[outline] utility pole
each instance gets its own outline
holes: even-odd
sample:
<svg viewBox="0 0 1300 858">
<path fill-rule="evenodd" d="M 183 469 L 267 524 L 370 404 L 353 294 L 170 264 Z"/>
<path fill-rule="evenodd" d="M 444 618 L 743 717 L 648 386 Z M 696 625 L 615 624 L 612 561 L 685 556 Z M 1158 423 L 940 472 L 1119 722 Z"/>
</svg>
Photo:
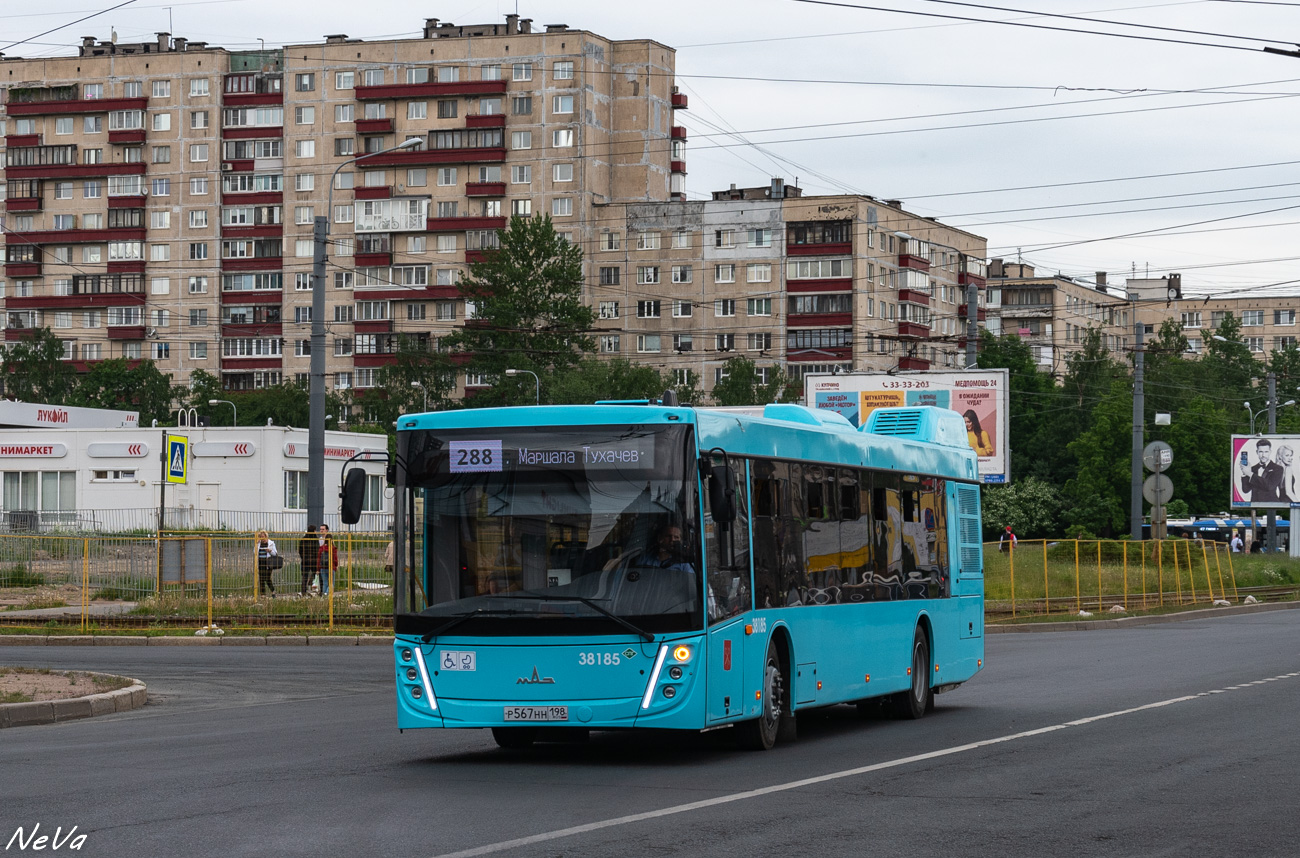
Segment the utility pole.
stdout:
<svg viewBox="0 0 1300 858">
<path fill-rule="evenodd" d="M 1276 373 L 1270 372 L 1266 375 L 1268 402 L 1268 431 L 1270 435 L 1276 434 L 1276 408 L 1277 404 L 1276 391 Z M 1275 509 L 1270 508 L 1267 517 L 1266 541 L 1265 546 L 1267 551 L 1272 552 L 1277 549 L 1276 518 L 1276 513 Z"/>
<path fill-rule="evenodd" d="M 1142 541 L 1143 515 L 1143 497 L 1142 492 L 1143 464 L 1142 457 L 1144 441 L 1144 324 L 1137 316 L 1135 303 L 1134 308 L 1135 324 L 1134 331 L 1135 337 L 1134 368 L 1131 482 L 1131 504 L 1130 519 L 1132 540 Z M 1153 537 L 1155 531 L 1153 520 Z"/>
<path fill-rule="evenodd" d="M 323 521 L 324 505 L 325 378 L 326 370 L 325 350 L 326 336 L 325 328 L 327 244 L 329 208 L 327 204 L 326 216 L 315 216 L 314 221 L 313 240 L 314 250 L 312 284 L 313 288 L 309 393 L 309 417 L 307 507 L 307 523 L 320 525 Z M 332 206 L 333 176 L 331 178 L 330 201 Z"/>
<path fill-rule="evenodd" d="M 967 316 L 966 368 L 971 369 L 975 368 L 977 361 L 978 321 L 978 286 L 971 281 L 967 286 L 966 294 Z"/>
</svg>

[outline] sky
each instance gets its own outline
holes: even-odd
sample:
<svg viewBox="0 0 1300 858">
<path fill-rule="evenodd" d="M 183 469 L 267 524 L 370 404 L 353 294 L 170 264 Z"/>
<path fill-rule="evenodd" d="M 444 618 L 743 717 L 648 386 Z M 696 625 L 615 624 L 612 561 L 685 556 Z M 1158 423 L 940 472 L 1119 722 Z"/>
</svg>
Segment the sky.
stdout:
<svg viewBox="0 0 1300 858">
<path fill-rule="evenodd" d="M 1101 270 L 1111 281 L 1181 272 L 1185 291 L 1204 295 L 1300 294 L 1300 150 L 1291 145 L 1300 137 L 1300 58 L 1263 52 L 1265 45 L 1294 52 L 1300 39 L 1300 3 L 1275 0 L 1114 0 L 855 0 L 837 3 L 796 0 L 660 0 L 654 3 L 537 1 L 414 3 L 404 0 L 274 0 L 133 0 L 45 0 L 34 13 L 0 6 L 0 53 L 26 57 L 74 54 L 81 35 L 140 42 L 164 31 L 236 50 L 322 40 L 326 32 L 366 39 L 418 37 L 424 16 L 463 25 L 494 22 L 515 11 L 539 25 L 562 23 L 615 39 L 651 38 L 676 49 L 677 83 L 691 104 L 676 120 L 689 130 L 687 198 L 706 200 L 713 189 L 766 185 L 777 175 L 813 194 L 860 193 L 904 201 L 905 209 L 987 237 L 990 256 L 1030 263 L 1040 272 L 1090 280 Z"/>
</svg>

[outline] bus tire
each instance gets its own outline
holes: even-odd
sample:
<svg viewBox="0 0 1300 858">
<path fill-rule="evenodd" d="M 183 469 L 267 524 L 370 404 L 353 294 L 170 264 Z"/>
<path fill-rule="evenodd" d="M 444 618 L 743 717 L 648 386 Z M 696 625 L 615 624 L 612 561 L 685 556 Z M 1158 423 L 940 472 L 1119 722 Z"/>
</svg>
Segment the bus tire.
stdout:
<svg viewBox="0 0 1300 858">
<path fill-rule="evenodd" d="M 789 720 L 793 723 L 791 716 L 787 713 L 785 675 L 775 642 L 769 642 L 764 667 L 762 711 L 758 718 L 740 722 L 735 727 L 738 746 L 748 750 L 770 750 L 776 743 L 782 732 L 783 721 Z"/>
<path fill-rule="evenodd" d="M 537 739 L 537 728 L 529 727 L 493 727 L 492 732 L 493 738 L 501 748 L 510 749 L 525 749 L 531 747 Z"/>
<path fill-rule="evenodd" d="M 912 720 L 921 718 L 933 708 L 933 691 L 929 682 L 930 660 L 928 639 L 923 628 L 919 626 L 915 629 L 911 660 L 911 685 L 907 691 L 896 693 L 890 697 L 890 705 L 895 718 Z"/>
</svg>

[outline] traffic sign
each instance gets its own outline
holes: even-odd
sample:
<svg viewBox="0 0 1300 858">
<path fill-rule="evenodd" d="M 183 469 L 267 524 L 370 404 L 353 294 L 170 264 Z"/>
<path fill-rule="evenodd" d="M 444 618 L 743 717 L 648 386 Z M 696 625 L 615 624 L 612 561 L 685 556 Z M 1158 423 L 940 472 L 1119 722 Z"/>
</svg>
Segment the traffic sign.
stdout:
<svg viewBox="0 0 1300 858">
<path fill-rule="evenodd" d="M 1172 448 L 1164 441 L 1153 441 L 1146 445 L 1143 451 L 1143 463 L 1147 470 L 1166 470 L 1172 463 Z"/>
<path fill-rule="evenodd" d="M 1152 475 L 1146 478 L 1143 485 L 1143 496 L 1148 502 L 1158 506 L 1165 506 L 1172 499 L 1173 487 L 1172 481 L 1164 474 Z"/>
<path fill-rule="evenodd" d="M 166 478 L 168 483 L 174 483 L 183 484 L 187 482 L 189 450 L 189 442 L 187 436 L 167 435 L 167 447 Z"/>
</svg>

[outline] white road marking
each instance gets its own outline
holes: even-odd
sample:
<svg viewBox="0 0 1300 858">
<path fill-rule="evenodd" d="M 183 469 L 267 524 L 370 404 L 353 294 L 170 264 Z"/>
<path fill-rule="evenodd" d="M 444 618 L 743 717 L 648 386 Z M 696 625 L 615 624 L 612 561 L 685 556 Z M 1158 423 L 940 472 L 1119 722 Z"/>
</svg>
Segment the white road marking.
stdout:
<svg viewBox="0 0 1300 858">
<path fill-rule="evenodd" d="M 986 747 L 1042 735 L 1070 728 L 1083 726 L 1110 719 L 1157 709 L 1213 695 L 1288 678 L 1298 677 L 1300 673 L 1290 673 L 1240 685 L 1172 698 L 1139 706 L 938 750 L 812 777 L 635 814 L 618 817 L 443 854 L 434 858 L 471 858 L 610 828 L 765 796 L 976 750 Z"/>
</svg>

